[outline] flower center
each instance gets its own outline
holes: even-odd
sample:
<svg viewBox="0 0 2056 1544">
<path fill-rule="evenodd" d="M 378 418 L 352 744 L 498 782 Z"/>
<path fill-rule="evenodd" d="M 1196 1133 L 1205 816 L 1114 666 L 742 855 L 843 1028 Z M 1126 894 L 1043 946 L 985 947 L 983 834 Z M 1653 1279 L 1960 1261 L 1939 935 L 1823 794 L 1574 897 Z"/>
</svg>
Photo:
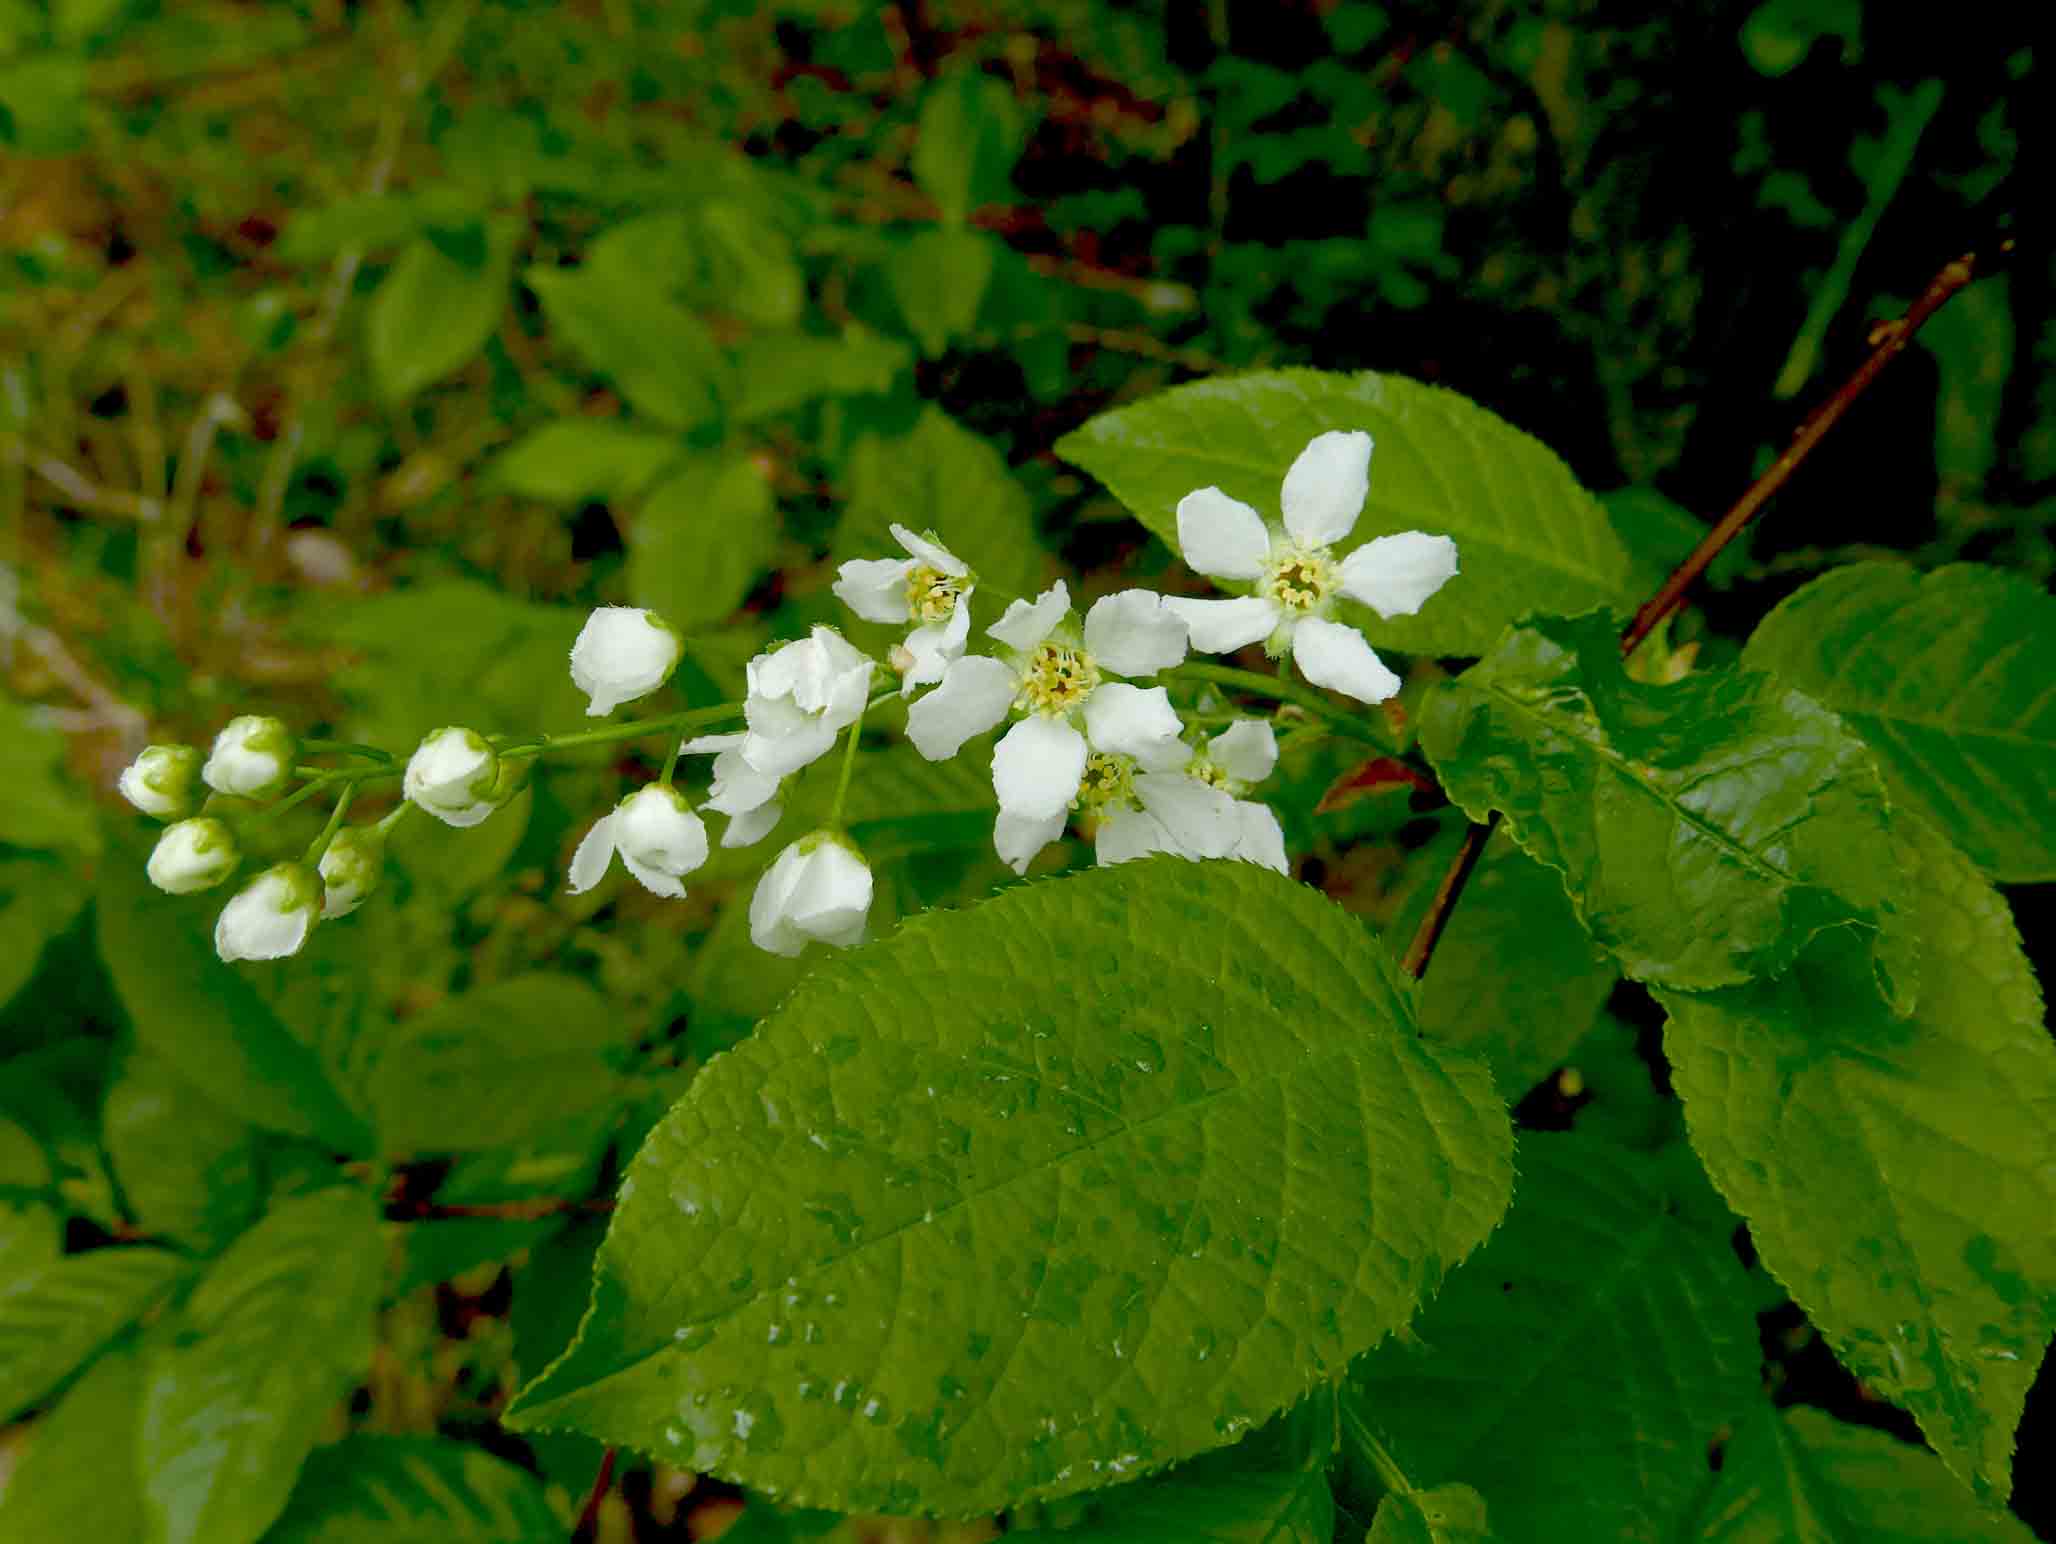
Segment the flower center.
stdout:
<svg viewBox="0 0 2056 1544">
<path fill-rule="evenodd" d="M 1133 784 L 1135 764 L 1131 757 L 1094 751 L 1089 753 L 1077 796 L 1073 801 L 1072 808 L 1090 814 L 1100 813 L 1111 807 L 1128 807 L 1136 802 Z"/>
<path fill-rule="evenodd" d="M 1028 657 L 1016 706 L 1024 711 L 1056 716 L 1077 708 L 1100 683 L 1101 677 L 1098 667 L 1084 650 L 1045 640 Z"/>
<path fill-rule="evenodd" d="M 1275 552 L 1265 566 L 1259 592 L 1268 595 L 1288 611 L 1300 615 L 1321 613 L 1329 602 L 1338 580 L 1337 567 L 1326 548 L 1303 548 L 1287 545 Z"/>
<path fill-rule="evenodd" d="M 1215 764 L 1203 754 L 1198 754 L 1187 766 L 1185 774 L 1206 786 L 1234 795 L 1239 794 L 1242 790 L 1224 769 Z"/>
<path fill-rule="evenodd" d="M 962 589 L 962 580 L 944 573 L 928 565 L 918 563 L 908 572 L 905 591 L 910 616 L 921 623 L 935 623 L 946 619 L 951 615 Z"/>
</svg>

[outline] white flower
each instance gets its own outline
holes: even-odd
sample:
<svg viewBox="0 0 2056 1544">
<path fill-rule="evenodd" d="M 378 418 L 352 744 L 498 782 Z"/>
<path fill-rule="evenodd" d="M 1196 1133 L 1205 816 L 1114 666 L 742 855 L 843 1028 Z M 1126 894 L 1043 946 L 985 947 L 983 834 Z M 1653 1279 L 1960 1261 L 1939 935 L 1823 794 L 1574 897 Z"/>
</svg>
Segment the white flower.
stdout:
<svg viewBox="0 0 2056 1544">
<path fill-rule="evenodd" d="M 403 781 L 405 797 L 436 818 L 456 827 L 470 827 L 483 821 L 500 806 L 500 765 L 494 751 L 480 735 L 463 727 L 445 727 L 426 736 L 408 762 Z"/>
<path fill-rule="evenodd" d="M 241 960 L 274 960 L 290 956 L 300 949 L 323 906 L 323 891 L 320 882 L 300 863 L 283 863 L 261 873 L 230 900 L 217 919 L 214 938 L 218 955 L 225 963 Z"/>
<path fill-rule="evenodd" d="M 1068 591 L 1061 581 L 1031 603 L 1016 601 L 987 632 L 1011 650 L 1008 660 L 969 655 L 950 664 L 938 686 L 908 709 L 908 735 L 922 755 L 936 761 L 954 755 L 969 738 L 995 726 L 1012 710 L 1022 715 L 995 746 L 991 767 L 1001 815 L 1014 837 L 996 839 L 1004 851 L 1025 844 L 1028 833 L 1058 821 L 1076 796 L 1091 751 L 1124 755 L 1149 768 L 1184 761 L 1180 722 L 1163 687 L 1139 688 L 1113 675 L 1151 675 L 1180 663 L 1186 651 L 1185 626 L 1158 595 L 1137 589 L 1101 598 L 1087 613 L 1081 642 L 1071 628 Z"/>
<path fill-rule="evenodd" d="M 680 879 L 705 863 L 709 850 L 704 824 L 683 795 L 668 787 L 652 783 L 625 798 L 597 822 L 576 849 L 571 863 L 568 888 L 575 894 L 589 890 L 603 877 L 612 857 L 618 852 L 630 873 L 648 889 L 659 895 L 680 899 L 686 893 Z"/>
<path fill-rule="evenodd" d="M 782 779 L 757 771 L 741 754 L 745 735 L 738 733 L 697 737 L 684 743 L 683 754 L 713 754 L 715 758 L 706 806 L 729 817 L 720 845 L 726 849 L 753 845 L 775 827 L 783 811 L 779 796 Z"/>
<path fill-rule="evenodd" d="M 902 675 L 901 696 L 909 695 L 916 686 L 939 681 L 947 664 L 962 656 L 967 642 L 975 577 L 964 563 L 937 542 L 896 523 L 889 526 L 892 536 L 910 556 L 903 559 L 857 559 L 842 563 L 832 591 L 859 616 L 872 622 L 917 624 L 894 651 L 893 665 Z"/>
<path fill-rule="evenodd" d="M 1276 739 L 1268 723 L 1243 719 L 1216 737 L 1178 772 L 1138 772 L 1127 789 L 1116 784 L 1102 791 L 1096 801 L 1102 816 L 1095 835 L 1095 856 L 1101 864 L 1114 864 L 1159 851 L 1192 859 L 1233 858 L 1289 873 L 1281 829 L 1269 805 L 1238 798 L 1249 786 L 1266 778 L 1277 763 Z"/>
<path fill-rule="evenodd" d="M 233 836 L 223 821 L 209 817 L 199 817 L 180 821 L 165 828 L 146 863 L 146 873 L 153 884 L 170 894 L 188 894 L 209 888 L 225 880 L 238 864 L 239 856 Z"/>
<path fill-rule="evenodd" d="M 790 641 L 750 660 L 747 667 L 748 691 L 745 703 L 747 729 L 741 753 L 751 766 L 767 775 L 780 778 L 809 764 L 831 749 L 838 732 L 861 715 L 867 700 L 876 664 L 831 628 L 816 624 L 808 638 Z"/>
<path fill-rule="evenodd" d="M 385 857 L 385 835 L 375 826 L 345 828 L 336 834 L 321 857 L 317 870 L 324 886 L 322 918 L 335 919 L 349 914 L 360 906 L 381 880 Z"/>
<path fill-rule="evenodd" d="M 847 948 L 861 941 L 873 892 L 872 874 L 860 855 L 835 833 L 818 830 L 786 847 L 760 880 L 749 907 L 751 936 L 758 947 L 775 954 L 796 957 L 811 939 Z"/>
<path fill-rule="evenodd" d="M 603 716 L 623 703 L 644 697 L 664 684 L 682 657 L 683 645 L 676 633 L 654 612 L 631 607 L 599 607 L 590 614 L 571 650 L 570 665 L 574 684 L 589 696 L 588 716 Z"/>
<path fill-rule="evenodd" d="M 172 820 L 191 812 L 201 757 L 196 749 L 183 745 L 153 745 L 146 748 L 120 775 L 118 786 L 122 795 L 141 812 L 162 820 Z"/>
<path fill-rule="evenodd" d="M 1273 658 L 1290 653 L 1306 680 L 1374 704 L 1397 693 L 1400 683 L 1356 629 L 1329 619 L 1339 596 L 1347 596 L 1388 617 L 1411 615 L 1458 570 L 1456 545 L 1449 538 L 1416 531 L 1378 537 L 1337 560 L 1331 548 L 1352 530 L 1367 494 L 1372 441 L 1366 432 L 1329 431 L 1312 439 L 1285 475 L 1281 496 L 1283 528 L 1268 527 L 1257 511 L 1211 486 L 1188 494 L 1176 508 L 1180 547 L 1189 567 L 1214 578 L 1254 582 L 1253 594 L 1232 600 L 1168 600 L 1190 626 L 1193 649 L 1225 654 L 1262 639 Z"/>
<path fill-rule="evenodd" d="M 280 790 L 289 777 L 296 749 L 294 738 L 279 719 L 261 716 L 241 716 L 232 720 L 217 736 L 201 773 L 204 783 L 218 793 L 261 800 Z"/>
</svg>

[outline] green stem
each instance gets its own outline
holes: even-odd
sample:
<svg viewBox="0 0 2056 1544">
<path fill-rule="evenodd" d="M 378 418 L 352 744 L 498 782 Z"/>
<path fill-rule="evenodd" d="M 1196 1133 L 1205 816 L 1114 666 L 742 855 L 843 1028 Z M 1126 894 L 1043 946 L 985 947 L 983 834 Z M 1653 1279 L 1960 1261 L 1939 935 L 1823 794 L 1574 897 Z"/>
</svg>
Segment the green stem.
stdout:
<svg viewBox="0 0 2056 1544">
<path fill-rule="evenodd" d="M 843 812 L 853 773 L 864 714 L 872 704 L 868 702 L 848 727 L 848 735 L 833 802 L 826 824 L 833 829 L 841 829 Z"/>
<path fill-rule="evenodd" d="M 336 754 L 357 756 L 389 764 L 395 759 L 391 753 L 379 747 L 359 743 L 317 739 L 306 739 L 299 742 L 300 749 L 313 754 Z"/>
<path fill-rule="evenodd" d="M 668 788 L 672 785 L 673 777 L 686 737 L 682 730 L 674 733 L 659 779 L 660 786 Z"/>
<path fill-rule="evenodd" d="M 340 829 L 356 790 L 355 783 L 344 783 L 335 806 L 322 832 L 307 848 L 303 860 L 310 867 L 317 866 L 328 847 Z"/>
<path fill-rule="evenodd" d="M 408 815 L 414 806 L 411 802 L 403 799 L 387 814 L 376 822 L 375 828 L 381 836 L 388 836 Z"/>
<path fill-rule="evenodd" d="M 310 781 L 283 800 L 264 812 L 268 817 L 277 818 L 326 789 L 340 784 L 351 786 L 364 782 L 401 775 L 401 769 L 395 766 L 382 766 L 368 769 L 333 770 L 299 769 L 301 775 L 310 776 Z"/>
<path fill-rule="evenodd" d="M 1203 681 L 1234 689 L 1248 695 L 1266 697 L 1298 706 L 1322 718 L 1334 732 L 1390 751 L 1393 747 L 1388 737 L 1379 733 L 1371 723 L 1354 712 L 1337 707 L 1317 691 L 1291 681 L 1233 667 L 1189 661 L 1163 674 L 1169 678 Z"/>
<path fill-rule="evenodd" d="M 696 709 L 645 720 L 632 721 L 567 735 L 541 735 L 532 740 L 500 747 L 499 756 L 541 756 L 555 750 L 622 741 L 665 731 L 683 731 L 741 716 L 743 703 L 725 703 L 706 708 Z"/>
</svg>

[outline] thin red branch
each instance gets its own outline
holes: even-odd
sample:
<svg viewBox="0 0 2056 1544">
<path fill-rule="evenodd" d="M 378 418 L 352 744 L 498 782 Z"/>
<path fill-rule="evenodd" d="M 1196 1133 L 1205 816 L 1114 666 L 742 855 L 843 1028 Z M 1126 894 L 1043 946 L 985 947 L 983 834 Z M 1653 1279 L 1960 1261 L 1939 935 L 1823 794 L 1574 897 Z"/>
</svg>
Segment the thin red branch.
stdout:
<svg viewBox="0 0 2056 1544">
<path fill-rule="evenodd" d="M 612 1482 L 617 1459 L 617 1449 L 609 1446 L 605 1451 L 589 1493 L 581 1509 L 572 1534 L 573 1544 L 579 1541 L 596 1539 L 599 1512 Z"/>
</svg>

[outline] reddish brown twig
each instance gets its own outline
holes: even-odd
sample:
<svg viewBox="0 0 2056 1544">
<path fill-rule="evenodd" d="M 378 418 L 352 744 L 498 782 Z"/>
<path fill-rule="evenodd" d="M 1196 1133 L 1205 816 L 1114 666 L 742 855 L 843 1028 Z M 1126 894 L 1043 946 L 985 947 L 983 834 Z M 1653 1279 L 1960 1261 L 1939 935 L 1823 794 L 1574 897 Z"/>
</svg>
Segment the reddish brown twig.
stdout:
<svg viewBox="0 0 2056 1544">
<path fill-rule="evenodd" d="M 406 1204 L 400 1220 L 417 1221 L 459 1219 L 534 1220 L 571 1212 L 604 1213 L 614 1209 L 613 1199 L 602 1197 L 574 1200 L 550 1197 L 534 1197 L 500 1202 L 480 1203 L 442 1203 L 423 1201 Z"/>
<path fill-rule="evenodd" d="M 1621 652 L 1625 658 L 1681 603 L 1685 594 L 1721 552 L 1753 520 L 1821 440 L 1902 350 L 1929 318 L 1992 263 L 1972 251 L 1945 264 L 1902 317 L 1879 325 L 1871 334 L 1872 351 L 1859 368 L 1802 422 L 1785 451 L 1756 479 L 1700 543 L 1638 611 L 1622 635 Z M 1472 824 L 1404 955 L 1403 968 L 1416 979 L 1423 977 L 1450 915 L 1499 817 L 1495 811 L 1485 824 Z M 2014 244 L 2009 238 L 1996 245 L 1997 258 L 2010 257 Z"/>
<path fill-rule="evenodd" d="M 617 1458 L 617 1449 L 609 1446 L 605 1451 L 591 1488 L 578 1516 L 572 1536 L 573 1543 L 597 1538 L 598 1516 L 605 1497 L 611 1485 Z"/>
</svg>

